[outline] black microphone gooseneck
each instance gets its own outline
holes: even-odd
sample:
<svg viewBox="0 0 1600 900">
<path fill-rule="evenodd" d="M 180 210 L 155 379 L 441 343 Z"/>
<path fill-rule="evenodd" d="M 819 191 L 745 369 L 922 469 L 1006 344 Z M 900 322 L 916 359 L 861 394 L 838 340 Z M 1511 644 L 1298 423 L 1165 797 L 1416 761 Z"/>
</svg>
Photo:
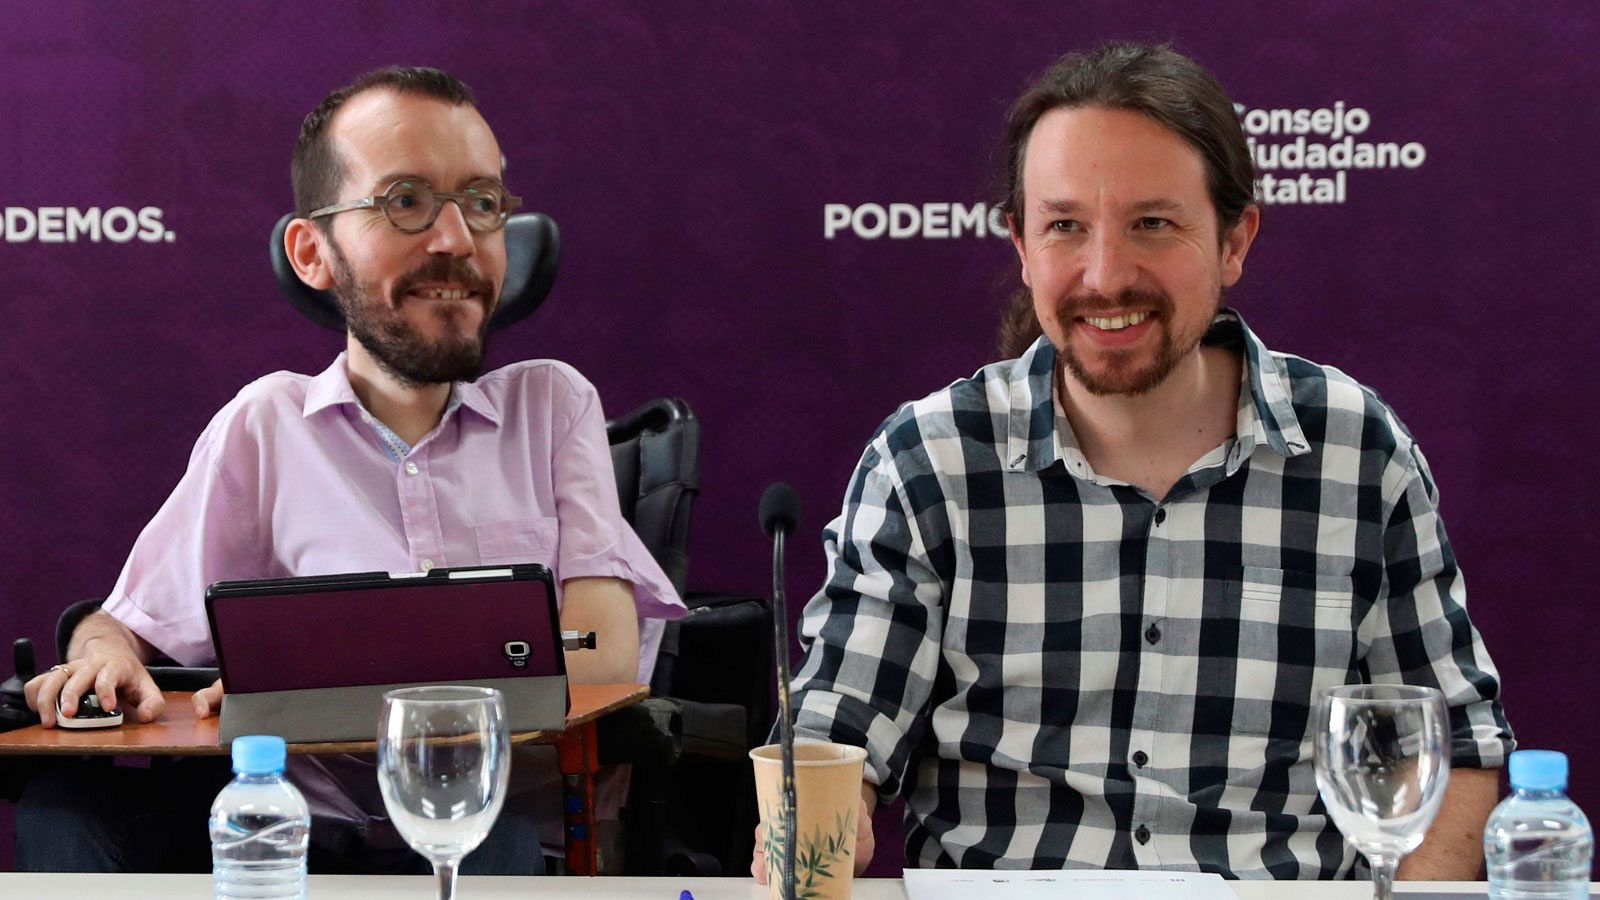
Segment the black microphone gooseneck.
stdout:
<svg viewBox="0 0 1600 900">
<path fill-rule="evenodd" d="M 758 510 L 763 530 L 773 539 L 773 597 L 782 774 L 782 895 L 785 900 L 795 900 L 797 888 L 795 867 L 797 822 L 794 765 L 794 717 L 791 709 L 788 622 L 784 584 L 784 552 L 785 536 L 794 531 L 799 518 L 799 496 L 785 481 L 769 485 L 762 495 Z"/>
</svg>

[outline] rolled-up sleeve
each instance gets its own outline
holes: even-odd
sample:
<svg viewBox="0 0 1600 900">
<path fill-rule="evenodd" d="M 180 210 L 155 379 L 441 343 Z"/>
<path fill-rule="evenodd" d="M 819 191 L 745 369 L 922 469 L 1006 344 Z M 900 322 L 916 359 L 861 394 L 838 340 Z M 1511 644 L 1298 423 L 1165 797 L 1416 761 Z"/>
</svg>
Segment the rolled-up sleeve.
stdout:
<svg viewBox="0 0 1600 900">
<path fill-rule="evenodd" d="M 677 619 L 687 610 L 664 571 L 621 515 L 614 470 L 599 397 L 593 385 L 570 369 L 562 370 L 570 392 L 564 400 L 566 412 L 563 431 L 553 445 L 553 482 L 560 533 L 555 575 L 562 580 L 581 577 L 615 577 L 631 583 L 639 619 Z"/>
<path fill-rule="evenodd" d="M 115 585 L 101 607 L 161 652 L 182 665 L 210 664 L 215 657 L 204 605 L 205 588 L 217 579 L 263 577 L 263 557 L 253 491 L 244 490 L 238 477 L 227 470 L 223 443 L 227 440 L 228 412 L 225 408 L 198 439 L 182 479 L 138 537 Z"/>
<path fill-rule="evenodd" d="M 1450 714 L 1453 766 L 1489 768 L 1502 766 L 1516 743 L 1500 700 L 1500 678 L 1480 635 L 1467 616 L 1465 584 L 1437 510 L 1438 498 L 1433 478 L 1420 448 L 1414 447 L 1395 494 L 1385 534 L 1384 589 L 1372 611 L 1366 631 L 1371 643 L 1365 660 L 1371 682 L 1418 684 L 1438 688 L 1444 695 Z"/>
<path fill-rule="evenodd" d="M 926 725 L 926 712 L 938 666 L 946 586 L 927 556 L 929 542 L 906 498 L 902 473 L 895 467 L 881 433 L 864 455 L 850 483 L 842 514 L 824 529 L 824 543 L 829 572 L 824 588 L 804 608 L 800 631 L 808 653 L 795 677 L 793 693 L 797 736 L 862 746 L 868 751 L 865 779 L 878 784 L 880 797 L 886 803 L 900 793 L 911 754 Z"/>
</svg>

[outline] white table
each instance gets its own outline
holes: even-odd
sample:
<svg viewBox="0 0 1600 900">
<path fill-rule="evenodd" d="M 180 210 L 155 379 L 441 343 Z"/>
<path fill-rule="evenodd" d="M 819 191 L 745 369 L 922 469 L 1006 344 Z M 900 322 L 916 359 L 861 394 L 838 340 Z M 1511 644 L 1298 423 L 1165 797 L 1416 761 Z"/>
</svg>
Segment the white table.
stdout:
<svg viewBox="0 0 1600 900">
<path fill-rule="evenodd" d="M 621 900 L 678 900 L 680 890 L 689 889 L 697 900 L 766 900 L 768 890 L 747 878 L 554 878 L 479 877 L 462 877 L 457 893 L 458 900 Z M 82 900 L 86 898 L 116 898 L 120 900 L 209 900 L 210 875 L 107 875 L 0 873 L 0 898 L 27 898 L 31 900 Z M 437 881 L 427 876 L 323 876 L 310 877 L 308 900 L 431 900 L 436 897 Z M 1370 884 L 1351 882 L 1237 882 L 1231 884 L 1241 900 L 1371 900 Z M 858 879 L 851 900 L 907 900 L 899 879 Z M 1413 891 L 1473 894 L 1484 891 L 1483 883 L 1402 884 L 1396 892 L 1400 898 Z"/>
</svg>

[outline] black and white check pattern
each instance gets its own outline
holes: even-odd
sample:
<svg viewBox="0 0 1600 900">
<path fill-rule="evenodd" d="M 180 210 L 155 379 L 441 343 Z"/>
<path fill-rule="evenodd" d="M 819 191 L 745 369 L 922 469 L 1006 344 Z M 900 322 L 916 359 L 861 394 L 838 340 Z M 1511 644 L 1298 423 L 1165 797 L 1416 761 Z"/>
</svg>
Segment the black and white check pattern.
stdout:
<svg viewBox="0 0 1600 900">
<path fill-rule="evenodd" d="M 1197 869 L 1245 878 L 1347 877 L 1358 860 L 1328 819 L 1316 791 L 1309 738 L 1321 689 L 1354 681 L 1423 684 L 1441 688 L 1450 706 L 1455 766 L 1500 767 L 1513 744 L 1494 667 L 1466 614 L 1463 582 L 1438 514 L 1435 488 L 1423 453 L 1386 404 L 1341 372 L 1267 350 L 1234 313 L 1222 312 L 1205 339 L 1246 353 L 1235 438 L 1195 463 L 1163 501 L 1091 471 L 1052 395 L 1056 349 L 1043 338 L 1017 360 L 998 363 L 896 412 L 872 439 L 850 483 L 842 515 L 823 532 L 831 574 L 805 610 L 801 630 L 810 650 L 796 678 L 797 734 L 868 747 L 867 776 L 887 799 L 904 793 L 909 805 L 907 852 L 911 865 L 1021 868 L 1088 867 Z"/>
</svg>

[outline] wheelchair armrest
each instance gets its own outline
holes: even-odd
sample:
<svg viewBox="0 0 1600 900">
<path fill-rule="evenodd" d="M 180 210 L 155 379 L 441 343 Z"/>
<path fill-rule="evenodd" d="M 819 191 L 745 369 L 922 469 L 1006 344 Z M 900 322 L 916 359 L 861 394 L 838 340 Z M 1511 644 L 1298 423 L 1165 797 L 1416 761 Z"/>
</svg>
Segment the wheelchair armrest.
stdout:
<svg viewBox="0 0 1600 900">
<path fill-rule="evenodd" d="M 682 705 L 682 753 L 689 756 L 740 761 L 747 759 L 750 748 L 746 746 L 747 736 L 747 715 L 744 707 L 736 704 L 680 701 Z"/>
<path fill-rule="evenodd" d="M 210 686 L 219 678 L 219 670 L 214 667 L 191 667 L 154 665 L 147 668 L 158 689 L 165 691 L 197 691 Z"/>
<path fill-rule="evenodd" d="M 683 721 L 681 701 L 669 698 L 648 698 L 640 703 L 618 710 L 599 719 L 596 723 L 599 761 L 602 765 L 629 764 L 653 767 L 669 767 L 677 761 L 682 751 Z"/>
</svg>

